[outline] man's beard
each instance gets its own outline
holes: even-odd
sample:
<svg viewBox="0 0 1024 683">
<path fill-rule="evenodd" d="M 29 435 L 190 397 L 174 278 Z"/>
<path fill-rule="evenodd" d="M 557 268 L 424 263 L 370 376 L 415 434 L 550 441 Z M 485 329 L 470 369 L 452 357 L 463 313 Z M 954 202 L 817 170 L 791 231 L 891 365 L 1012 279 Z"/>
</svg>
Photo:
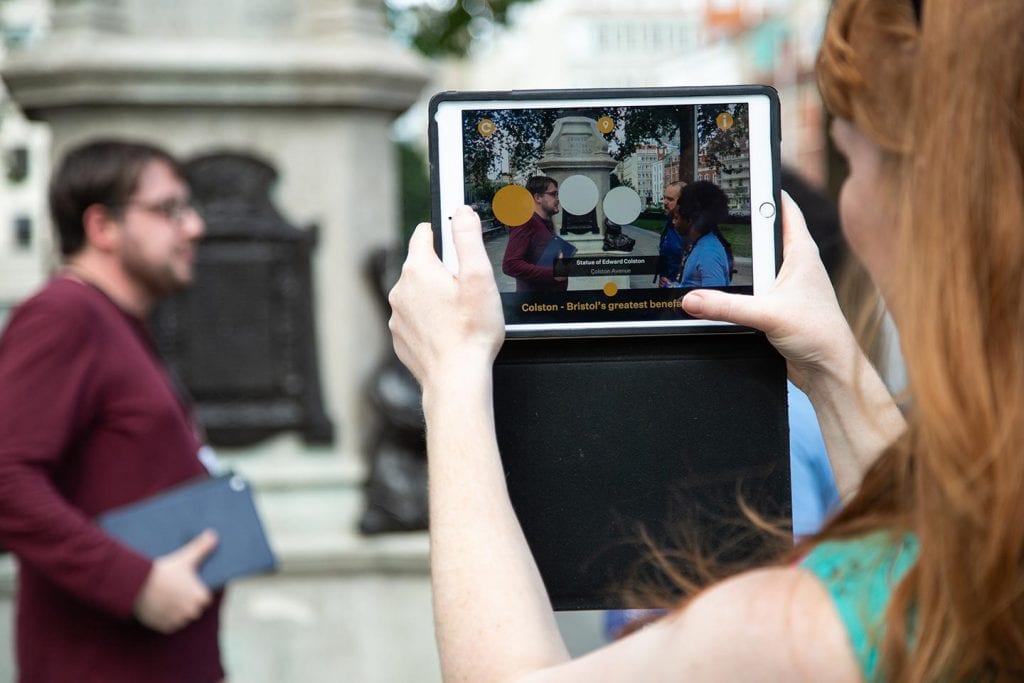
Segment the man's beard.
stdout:
<svg viewBox="0 0 1024 683">
<path fill-rule="evenodd" d="M 155 301 L 166 297 L 188 287 L 193 279 L 191 272 L 184 278 L 176 272 L 170 260 L 157 264 L 148 263 L 136 256 L 136 252 L 129 250 L 124 253 L 122 259 L 123 268 L 128 275 L 149 294 L 151 298 Z"/>
</svg>

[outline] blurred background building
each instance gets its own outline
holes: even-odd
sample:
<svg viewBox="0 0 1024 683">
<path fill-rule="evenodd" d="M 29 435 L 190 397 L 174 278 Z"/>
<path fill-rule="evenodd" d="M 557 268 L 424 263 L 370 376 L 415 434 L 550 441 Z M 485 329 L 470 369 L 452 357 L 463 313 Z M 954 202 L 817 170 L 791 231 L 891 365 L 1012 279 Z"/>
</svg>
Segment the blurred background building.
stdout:
<svg viewBox="0 0 1024 683">
<path fill-rule="evenodd" d="M 443 59 L 428 93 L 449 89 L 486 90 L 545 88 L 643 87 L 756 83 L 770 84 L 779 90 L 782 107 L 782 161 L 800 170 L 814 183 L 824 185 L 827 159 L 822 110 L 812 69 L 824 26 L 829 0 L 677 0 L 668 3 L 649 0 L 621 3 L 610 0 L 537 0 L 514 5 L 509 27 L 484 29 L 465 57 Z M 398 123 L 401 136 L 424 141 L 425 97 Z"/>
<path fill-rule="evenodd" d="M 0 327 L 12 304 L 24 298 L 43 282 L 49 264 L 52 241 L 49 234 L 44 190 L 49 171 L 49 128 L 43 124 L 28 122 L 0 80 L 0 216 Z M 32 45 L 47 29 L 49 16 L 46 0 L 4 0 L 0 5 L 0 64 L 7 52 Z"/>
<path fill-rule="evenodd" d="M 232 681 L 304 681 L 438 681 L 430 610 L 426 535 L 418 532 L 365 536 L 358 531 L 375 417 L 366 400 L 366 386 L 389 353 L 384 314 L 365 275 L 366 262 L 378 247 L 399 244 L 415 222 L 430 218 L 425 157 L 427 99 L 436 91 L 768 83 L 779 89 L 782 106 L 782 159 L 817 185 L 825 185 L 829 161 L 822 111 L 812 71 L 829 0 L 633 0 L 388 0 L 252 0 L 212 3 L 201 0 L 0 0 L 0 326 L 13 306 L 44 282 L 56 263 L 44 196 L 51 162 L 69 146 L 94 136 L 118 134 L 150 139 L 186 159 L 226 152 L 267 164 L 274 171 L 269 200 L 285 221 L 310 235 L 313 330 L 323 410 L 334 431 L 313 440 L 291 429 L 220 448 L 221 455 L 252 480 L 282 567 L 278 575 L 240 581 L 230 590 L 223 641 Z M 10 605 L 17 579 L 9 556 L 0 558 L 0 681 L 12 680 Z M 658 203 L 674 149 L 651 149 L 636 169 L 620 169 Z M 574 652 L 600 642 L 600 625 L 593 615 L 565 615 L 561 620 Z M 729 182 L 746 183 L 742 159 L 736 159 Z M 702 177 L 721 182 L 714 169 L 702 169 Z"/>
</svg>

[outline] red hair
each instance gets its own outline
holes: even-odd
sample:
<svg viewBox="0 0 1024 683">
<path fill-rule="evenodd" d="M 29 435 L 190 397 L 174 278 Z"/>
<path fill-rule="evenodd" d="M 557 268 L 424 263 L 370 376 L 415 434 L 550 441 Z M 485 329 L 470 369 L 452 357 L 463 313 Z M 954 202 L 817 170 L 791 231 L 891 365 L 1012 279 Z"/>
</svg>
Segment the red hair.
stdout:
<svg viewBox="0 0 1024 683">
<path fill-rule="evenodd" d="M 837 116 L 852 121 L 887 156 L 886 188 L 899 208 L 891 227 L 899 232 L 898 270 L 887 298 L 897 320 L 908 373 L 910 402 L 907 431 L 884 453 L 865 478 L 857 496 L 811 544 L 824 539 L 849 537 L 880 529 L 915 532 L 920 542 L 920 558 L 890 600 L 881 660 L 887 681 L 1021 680 L 1024 676 L 1024 288 L 1024 5 L 1020 0 L 927 0 L 919 23 L 910 0 L 835 0 L 819 56 L 818 79 L 827 107 Z"/>
</svg>

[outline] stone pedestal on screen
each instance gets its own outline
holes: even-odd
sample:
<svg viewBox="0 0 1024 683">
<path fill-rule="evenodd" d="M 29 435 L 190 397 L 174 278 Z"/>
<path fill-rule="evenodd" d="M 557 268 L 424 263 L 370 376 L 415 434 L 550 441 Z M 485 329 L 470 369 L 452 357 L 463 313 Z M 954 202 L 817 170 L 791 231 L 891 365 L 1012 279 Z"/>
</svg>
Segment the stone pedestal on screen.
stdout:
<svg viewBox="0 0 1024 683">
<path fill-rule="evenodd" d="M 608 143 L 598 129 L 596 120 L 586 117 L 564 117 L 555 121 L 554 128 L 543 148 L 543 154 L 537 164 L 538 168 L 562 185 L 571 177 L 580 176 L 592 182 L 596 192 L 595 206 L 589 208 L 594 214 L 587 223 L 580 222 L 578 228 L 568 229 L 565 202 L 563 197 L 563 211 L 554 218 L 556 230 L 584 252 L 600 250 L 604 232 L 605 218 L 602 202 L 610 187 L 610 174 L 617 164 L 608 152 Z M 581 213 L 577 217 L 587 216 Z"/>
<path fill-rule="evenodd" d="M 617 164 L 608 152 L 608 143 L 599 130 L 595 120 L 587 117 L 564 117 L 555 121 L 553 130 L 544 146 L 544 153 L 537 165 L 544 173 L 559 181 L 562 212 L 554 218 L 556 231 L 578 248 L 577 258 L 605 254 L 602 249 L 607 218 L 604 210 L 603 201 L 610 188 L 610 174 Z M 590 290 L 601 289 L 610 282 L 621 288 L 629 287 L 629 276 L 602 276 L 588 277 L 574 276 L 569 279 L 570 290 Z M 574 199 L 581 204 L 578 214 L 571 211 Z"/>
</svg>

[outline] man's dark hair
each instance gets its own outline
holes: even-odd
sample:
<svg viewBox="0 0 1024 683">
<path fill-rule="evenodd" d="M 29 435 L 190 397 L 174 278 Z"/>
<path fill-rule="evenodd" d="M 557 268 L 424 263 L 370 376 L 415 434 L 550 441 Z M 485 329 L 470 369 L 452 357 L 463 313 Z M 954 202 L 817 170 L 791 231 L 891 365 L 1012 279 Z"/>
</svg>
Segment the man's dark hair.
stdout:
<svg viewBox="0 0 1024 683">
<path fill-rule="evenodd" d="M 140 175 L 150 161 L 164 161 L 181 179 L 186 178 L 179 163 L 166 151 L 150 144 L 132 141 L 105 139 L 87 143 L 72 149 L 63 158 L 52 177 L 49 192 L 50 209 L 62 254 L 66 256 L 78 252 L 84 245 L 85 239 L 83 215 L 87 208 L 95 204 L 107 206 L 113 211 L 120 211 L 137 189 Z"/>
<path fill-rule="evenodd" d="M 548 191 L 549 186 L 554 185 L 557 189 L 558 183 L 551 176 L 536 175 L 530 177 L 527 181 L 525 187 L 531 196 L 544 193 Z"/>
</svg>

